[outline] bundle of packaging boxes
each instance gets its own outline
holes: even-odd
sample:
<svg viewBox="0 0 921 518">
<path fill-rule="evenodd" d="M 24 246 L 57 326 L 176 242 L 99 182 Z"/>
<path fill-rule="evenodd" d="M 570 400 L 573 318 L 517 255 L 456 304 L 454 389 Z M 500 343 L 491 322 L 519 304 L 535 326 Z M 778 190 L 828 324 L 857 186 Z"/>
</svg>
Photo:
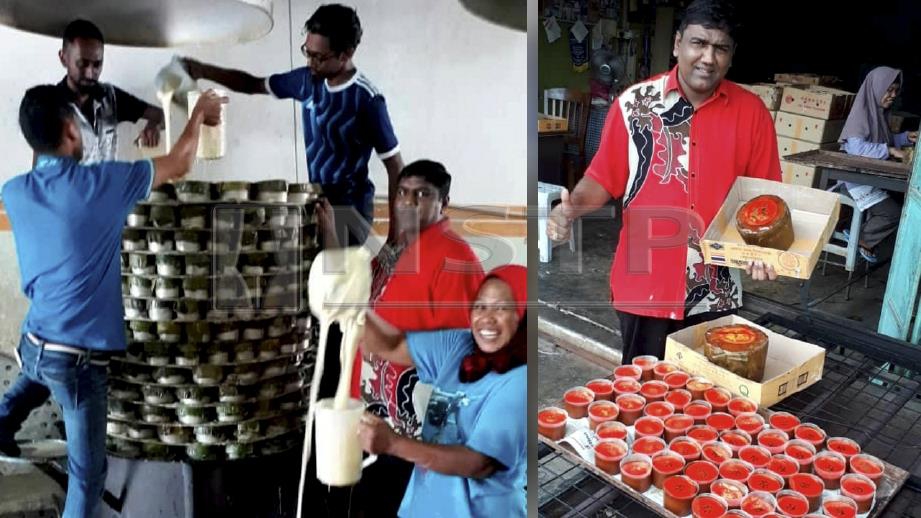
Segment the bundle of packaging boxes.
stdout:
<svg viewBox="0 0 921 518">
<path fill-rule="evenodd" d="M 797 153 L 818 149 L 839 149 L 838 140 L 847 116 L 855 98 L 855 94 L 827 86 L 835 82 L 834 77 L 811 74 L 775 74 L 775 83 L 741 85 L 760 97 L 774 117 L 784 182 L 812 187 L 818 180 L 815 174 L 815 168 L 784 161 L 783 157 Z"/>
</svg>

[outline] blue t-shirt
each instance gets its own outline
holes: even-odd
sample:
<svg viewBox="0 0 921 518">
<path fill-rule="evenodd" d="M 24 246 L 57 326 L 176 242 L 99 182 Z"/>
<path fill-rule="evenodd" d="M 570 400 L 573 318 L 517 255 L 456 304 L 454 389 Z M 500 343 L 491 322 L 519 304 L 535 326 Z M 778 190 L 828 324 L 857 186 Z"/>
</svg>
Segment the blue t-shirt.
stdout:
<svg viewBox="0 0 921 518">
<path fill-rule="evenodd" d="M 407 333 L 408 347 L 416 367 L 420 382 L 432 384 L 434 388 L 424 418 L 422 435 L 424 442 L 449 445 L 463 445 L 500 462 L 505 468 L 482 480 L 445 475 L 416 466 L 399 511 L 400 517 L 524 517 L 526 513 L 527 425 L 527 366 L 518 367 L 504 374 L 491 372 L 474 383 L 462 383 L 459 378 L 460 363 L 476 346 L 469 329 Z"/>
<path fill-rule="evenodd" d="M 321 184 L 331 204 L 354 206 L 369 222 L 372 215 L 374 187 L 369 178 L 368 167 L 372 149 L 376 151 L 382 160 L 392 157 L 400 151 L 386 107 L 384 97 L 364 75 L 356 70 L 351 79 L 342 85 L 329 86 L 327 82 L 313 77 L 308 67 L 301 67 L 286 73 L 273 75 L 267 79 L 267 88 L 274 96 L 284 99 L 291 98 L 301 101 L 304 139 L 310 182 Z"/>
<path fill-rule="evenodd" d="M 120 272 L 121 235 L 127 216 L 138 201 L 148 197 L 153 181 L 153 163 L 149 160 L 134 162 L 100 162 L 83 166 L 73 159 L 40 155 L 34 170 L 11 179 L 3 185 L 1 196 L 12 227 L 24 293 L 32 302 L 21 330 L 34 333 L 46 341 L 97 350 L 124 350 L 126 346 Z"/>
</svg>

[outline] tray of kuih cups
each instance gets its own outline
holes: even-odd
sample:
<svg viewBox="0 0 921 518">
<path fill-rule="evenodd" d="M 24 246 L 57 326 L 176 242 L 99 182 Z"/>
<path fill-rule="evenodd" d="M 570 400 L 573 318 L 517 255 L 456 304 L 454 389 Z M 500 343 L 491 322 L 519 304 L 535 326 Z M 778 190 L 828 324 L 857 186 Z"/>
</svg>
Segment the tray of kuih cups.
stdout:
<svg viewBox="0 0 921 518">
<path fill-rule="evenodd" d="M 878 516 L 909 475 L 904 471 L 862 451 L 860 445 L 848 437 L 829 437 L 822 428 L 787 412 L 772 412 L 701 377 L 681 371 L 677 365 L 648 356 L 635 357 L 633 364 L 618 366 L 611 377 L 596 379 L 564 392 L 561 405 L 542 408 L 537 415 L 540 440 L 566 458 L 597 475 L 649 509 L 664 517 L 722 518 L 736 516 L 813 516 L 817 514 L 846 518 Z"/>
<path fill-rule="evenodd" d="M 124 355 L 114 357 L 110 365 L 110 386 L 107 435 L 109 452 L 121 457 L 181 461 L 231 460 L 283 452 L 300 443 L 306 392 L 314 364 L 317 332 L 307 306 L 307 274 L 318 249 L 315 204 L 322 192 L 315 184 L 289 184 L 281 179 L 255 183 L 190 181 L 161 186 L 130 212 L 123 235 L 121 269 L 128 346 Z"/>
</svg>

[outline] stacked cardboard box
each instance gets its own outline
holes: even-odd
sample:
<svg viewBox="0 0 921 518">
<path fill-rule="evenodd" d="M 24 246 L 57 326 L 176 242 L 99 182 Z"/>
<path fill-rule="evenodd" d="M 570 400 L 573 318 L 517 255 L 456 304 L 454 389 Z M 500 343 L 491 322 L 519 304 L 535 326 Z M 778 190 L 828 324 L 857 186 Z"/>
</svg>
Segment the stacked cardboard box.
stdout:
<svg viewBox="0 0 921 518">
<path fill-rule="evenodd" d="M 784 156 L 814 149 L 838 149 L 837 143 L 848 113 L 855 97 L 853 93 L 822 86 L 810 85 L 790 85 L 783 88 L 775 124 L 784 182 L 812 187 L 816 180 L 814 167 L 807 167 L 784 161 Z"/>
</svg>

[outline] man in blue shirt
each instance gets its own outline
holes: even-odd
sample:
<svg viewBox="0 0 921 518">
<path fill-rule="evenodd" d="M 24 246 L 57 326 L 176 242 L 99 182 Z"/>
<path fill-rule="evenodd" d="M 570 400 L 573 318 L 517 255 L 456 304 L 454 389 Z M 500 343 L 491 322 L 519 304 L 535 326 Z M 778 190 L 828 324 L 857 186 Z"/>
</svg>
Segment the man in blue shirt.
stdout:
<svg viewBox="0 0 921 518">
<path fill-rule="evenodd" d="M 403 166 L 398 143 L 391 124 L 383 95 L 353 64 L 352 59 L 363 32 L 356 11 L 346 6 L 332 4 L 319 7 L 305 24 L 307 35 L 301 49 L 309 65 L 263 79 L 239 70 L 230 70 L 188 59 L 183 61 L 191 77 L 212 80 L 238 92 L 250 94 L 271 94 L 280 99 L 295 99 L 301 102 L 304 138 L 310 182 L 322 184 L 323 192 L 336 209 L 335 219 L 340 244 L 362 245 L 372 220 L 374 187 L 368 176 L 368 165 L 372 150 L 376 151 L 388 171 L 388 198 L 392 212 L 398 174 Z M 345 241 L 346 229 L 353 235 L 349 243 Z"/>
<path fill-rule="evenodd" d="M 185 129 L 170 154 L 151 161 L 80 163 L 84 152 L 80 124 L 67 96 L 51 84 L 28 89 L 20 105 L 19 122 L 23 135 L 38 156 L 34 170 L 5 182 L 0 193 L 11 223 L 24 292 L 31 304 L 22 327 L 22 337 L 17 352 L 23 370 L 0 402 L 0 454 L 19 456 L 14 436 L 29 413 L 51 395 L 62 408 L 67 440 L 69 478 L 64 518 L 92 517 L 102 492 L 106 471 L 105 452 L 108 354 L 126 349 L 119 262 L 123 224 L 135 204 L 148 196 L 151 188 L 186 175 L 195 157 L 201 124 L 215 125 L 220 119 L 220 105 L 227 100 L 209 91 L 196 106 Z"/>
</svg>

